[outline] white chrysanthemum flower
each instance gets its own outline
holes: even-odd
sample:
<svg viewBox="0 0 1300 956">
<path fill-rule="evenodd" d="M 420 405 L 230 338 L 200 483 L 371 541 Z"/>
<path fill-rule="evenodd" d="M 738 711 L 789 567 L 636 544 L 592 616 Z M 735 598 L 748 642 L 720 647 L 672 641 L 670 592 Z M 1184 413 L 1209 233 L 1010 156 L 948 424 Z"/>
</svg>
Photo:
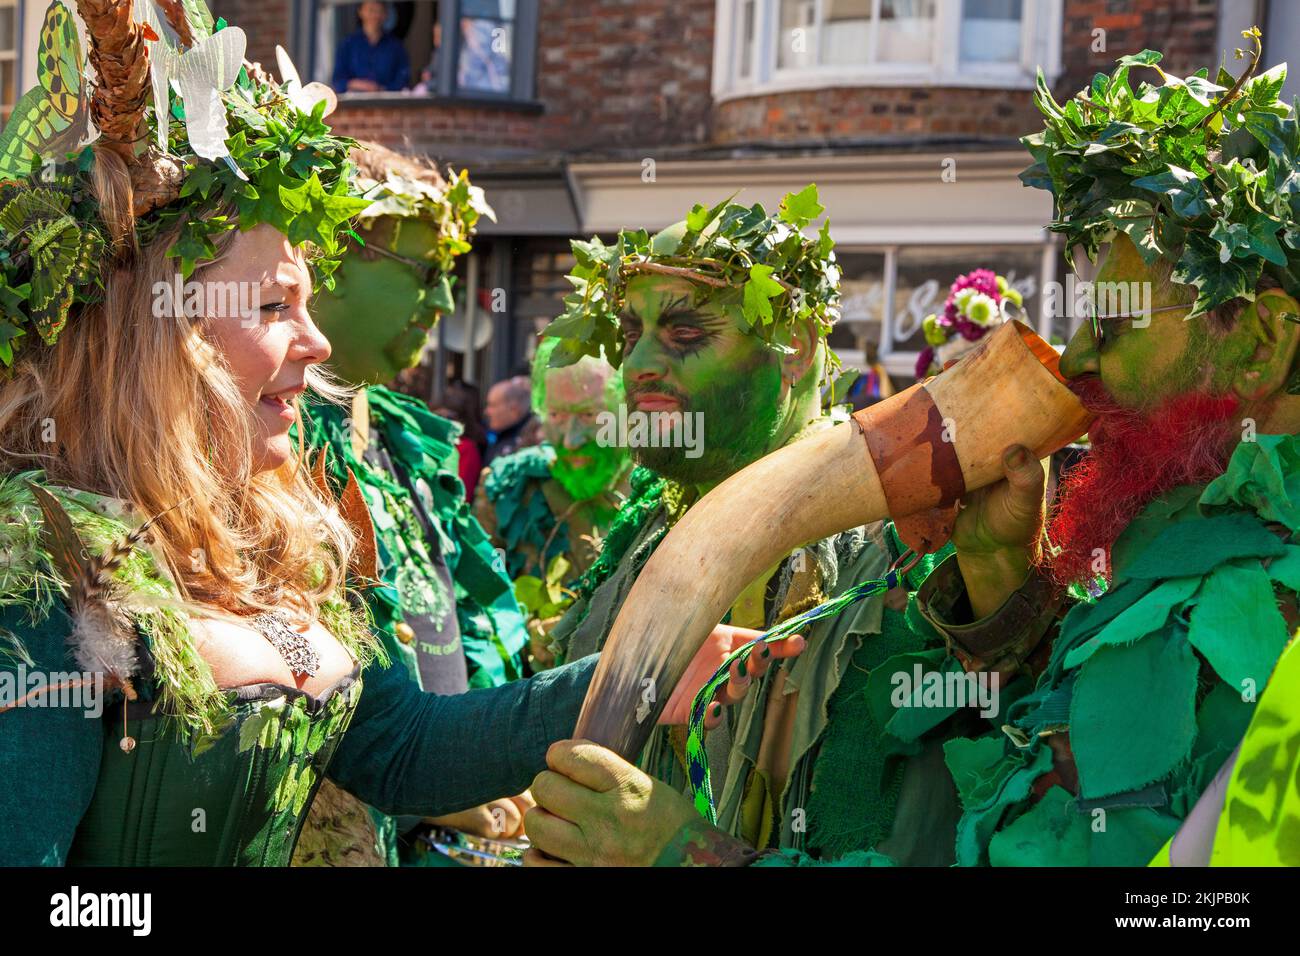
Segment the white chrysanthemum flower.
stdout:
<svg viewBox="0 0 1300 956">
<path fill-rule="evenodd" d="M 986 326 L 993 322 L 999 313 L 998 305 L 994 299 L 985 294 L 976 292 L 969 300 L 964 310 L 965 316 L 973 323 L 982 326 Z"/>
<path fill-rule="evenodd" d="M 959 313 L 965 314 L 966 306 L 974 295 L 980 294 L 974 287 L 966 287 L 954 294 L 954 303 Z"/>
<path fill-rule="evenodd" d="M 944 344 L 947 340 L 947 336 L 945 330 L 938 325 L 938 319 L 937 315 L 931 314 L 924 319 L 923 324 L 923 332 L 926 343 L 931 346 L 936 346 Z"/>
</svg>

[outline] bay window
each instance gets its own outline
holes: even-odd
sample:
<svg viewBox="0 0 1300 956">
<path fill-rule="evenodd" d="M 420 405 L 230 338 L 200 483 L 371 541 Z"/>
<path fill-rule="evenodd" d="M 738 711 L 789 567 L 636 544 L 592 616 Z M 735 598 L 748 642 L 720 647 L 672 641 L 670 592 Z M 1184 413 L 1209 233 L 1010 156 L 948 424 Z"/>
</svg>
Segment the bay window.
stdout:
<svg viewBox="0 0 1300 956">
<path fill-rule="evenodd" d="M 1062 0 L 865 0 L 718 0 L 713 92 L 719 99 L 787 89 L 813 89 L 839 85 L 889 85 L 1031 87 L 1038 65 L 1052 78 L 1059 73 Z"/>
</svg>

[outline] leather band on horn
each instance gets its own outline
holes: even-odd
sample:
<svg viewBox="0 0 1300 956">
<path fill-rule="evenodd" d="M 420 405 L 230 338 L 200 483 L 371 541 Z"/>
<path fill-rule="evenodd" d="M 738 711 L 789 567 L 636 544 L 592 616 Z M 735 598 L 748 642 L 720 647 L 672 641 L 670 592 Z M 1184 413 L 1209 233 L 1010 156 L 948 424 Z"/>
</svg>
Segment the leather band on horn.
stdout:
<svg viewBox="0 0 1300 956">
<path fill-rule="evenodd" d="M 893 399 L 856 412 L 852 417 L 862 430 L 872 459 L 876 467 L 895 526 L 903 543 L 920 553 L 933 553 L 950 538 L 959 502 L 966 492 L 966 484 L 953 442 L 945 434 L 945 423 L 937 406 L 923 384 L 916 384 Z"/>
</svg>

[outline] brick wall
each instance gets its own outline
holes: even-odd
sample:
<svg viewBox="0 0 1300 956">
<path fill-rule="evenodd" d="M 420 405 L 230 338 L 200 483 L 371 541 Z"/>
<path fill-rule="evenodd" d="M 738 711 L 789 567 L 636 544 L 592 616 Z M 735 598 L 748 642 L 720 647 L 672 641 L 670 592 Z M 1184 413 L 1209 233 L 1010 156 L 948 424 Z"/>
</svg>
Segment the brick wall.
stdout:
<svg viewBox="0 0 1300 956">
<path fill-rule="evenodd" d="M 379 140 L 398 148 L 407 144 L 444 153 L 448 147 L 470 146 L 509 150 L 525 148 L 571 151 L 703 142 L 708 134 L 712 102 L 710 87 L 714 23 L 713 4 L 691 0 L 540 0 L 535 97 L 543 109 L 532 113 L 474 105 L 342 105 L 334 124 L 348 135 Z M 286 43 L 290 23 L 289 0 L 213 0 L 216 12 L 250 33 L 249 57 L 273 65 L 275 43 Z"/>
<path fill-rule="evenodd" d="M 277 44 L 292 48 L 288 38 L 291 22 L 291 0 L 208 0 L 215 17 L 224 17 L 230 23 L 243 29 L 248 37 L 247 59 L 261 63 L 272 71 L 275 63 L 275 48 Z"/>
<path fill-rule="evenodd" d="M 830 143 L 876 137 L 902 138 L 928 136 L 1013 138 L 1038 124 L 1028 91 L 921 88 L 841 88 L 766 94 L 713 104 L 710 90 L 715 20 L 713 3 L 700 0 L 540 0 L 535 111 L 451 104 L 343 105 L 334 124 L 347 134 L 447 156 L 458 152 L 508 154 L 539 150 L 573 153 L 696 144 Z M 1182 73 L 1216 62 L 1216 0 L 1065 0 L 1063 13 L 1062 76 L 1055 88 L 1064 97 L 1086 84 L 1094 71 L 1109 70 L 1116 57 L 1150 47 L 1164 50 L 1168 68 Z M 287 41 L 291 0 L 214 0 L 215 11 L 249 32 L 250 58 L 273 64 L 274 45 Z M 1106 51 L 1092 52 L 1094 28 L 1106 30 Z"/>
</svg>

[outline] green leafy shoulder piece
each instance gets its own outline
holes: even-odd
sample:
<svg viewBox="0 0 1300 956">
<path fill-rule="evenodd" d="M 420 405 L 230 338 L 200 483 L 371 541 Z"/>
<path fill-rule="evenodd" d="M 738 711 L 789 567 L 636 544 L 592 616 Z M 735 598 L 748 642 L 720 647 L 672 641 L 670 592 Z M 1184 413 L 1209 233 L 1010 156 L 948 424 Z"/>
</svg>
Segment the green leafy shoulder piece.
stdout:
<svg viewBox="0 0 1300 956">
<path fill-rule="evenodd" d="M 550 356 L 552 367 L 572 364 L 584 355 L 603 356 L 616 368 L 622 363 L 622 342 L 617 317 L 624 304 L 628 279 L 645 273 L 683 277 L 702 286 L 752 333 L 777 349 L 788 350 L 790 333 L 795 324 L 811 319 L 824 337 L 839 317 L 839 273 L 826 220 L 815 235 L 808 236 L 802 231 L 824 212 L 814 184 L 800 191 L 785 196 L 776 215 L 769 215 L 759 203 L 749 208 L 727 199 L 710 208 L 696 204 L 684 222 L 651 236 L 646 230 L 621 230 L 614 245 L 606 245 L 598 238 L 570 243 L 577 263 L 567 278 L 575 290 L 564 298 L 565 310 L 542 334 L 563 340 Z"/>
<path fill-rule="evenodd" d="M 64 586 L 49 548 L 41 513 L 27 482 L 38 485 L 52 494 L 66 512 L 74 529 L 92 553 L 102 554 L 122 542 L 142 518 L 129 513 L 121 501 L 47 484 L 39 471 L 0 476 L 0 569 L 0 607 L 17 610 L 32 624 L 43 623 L 63 600 Z M 113 576 L 115 591 L 149 648 L 164 710 L 198 738 L 216 734 L 229 715 L 229 703 L 216 686 L 210 670 L 195 650 L 189 632 L 189 619 L 170 576 L 147 547 L 134 547 Z M 24 654 L 18 634 L 0 635 L 8 643 L 7 656 L 23 659 Z"/>
<path fill-rule="evenodd" d="M 217 687 L 210 668 L 197 651 L 190 631 L 191 609 L 179 595 L 173 578 L 150 548 L 139 544 L 131 548 L 113 574 L 111 597 L 129 616 L 151 659 L 153 677 L 148 686 L 138 688 L 147 699 L 157 699 L 165 716 L 174 720 L 197 753 L 229 726 L 233 713 L 230 695 Z M 145 521 L 128 502 L 50 484 L 39 470 L 0 476 L 0 608 L 17 614 L 19 619 L 36 626 L 46 621 L 64 601 L 66 583 L 61 577 L 44 520 L 29 484 L 35 484 L 53 496 L 88 551 L 99 556 L 119 547 Z M 371 641 L 346 601 L 340 597 L 321 607 L 321 621 L 365 665 L 374 655 Z M 24 661 L 27 656 L 20 633 L 0 633 L 0 661 Z"/>
<path fill-rule="evenodd" d="M 999 734 L 948 746 L 951 768 L 975 760 L 980 778 L 997 782 L 997 789 L 963 794 L 966 813 L 959 828 L 958 862 L 1024 865 L 1140 865 L 1150 859 L 1189 811 L 1238 742 L 1291 634 L 1275 597 L 1280 592 L 1300 593 L 1300 436 L 1266 435 L 1237 446 L 1223 475 L 1205 487 L 1184 486 L 1151 503 L 1128 527 L 1114 548 L 1112 586 L 1099 600 L 1075 605 L 1063 620 L 1047 667 L 1035 688 L 1004 711 Z M 1067 730 L 1080 784 L 1077 799 L 1056 787 L 1039 803 L 1030 799 L 1034 782 L 1053 768 L 1046 739 Z M 1099 809 L 1105 811 L 1108 826 L 1103 832 L 1089 826 Z"/>
<path fill-rule="evenodd" d="M 510 552 L 523 542 L 529 542 L 540 548 L 556 522 L 544 495 L 540 493 L 540 483 L 549 480 L 556 453 L 550 445 L 542 444 L 521 449 L 513 453 L 496 458 L 489 466 L 484 482 L 484 494 L 495 511 L 497 522 L 497 534 Z"/>
<path fill-rule="evenodd" d="M 1236 299 L 1253 300 L 1257 284 L 1266 273 L 1291 295 L 1300 295 L 1300 229 L 1300 134 L 1295 107 L 1278 98 L 1288 74 L 1284 63 L 1257 74 L 1261 49 L 1258 29 L 1243 32 L 1253 44 L 1246 70 L 1237 78 L 1221 68 L 1213 81 L 1205 68 L 1183 79 L 1160 69 L 1161 53 L 1150 50 L 1120 58 L 1115 72 L 1096 75 L 1089 86 L 1062 105 L 1054 99 L 1040 71 L 1034 100 L 1044 118 L 1044 130 L 1021 139 L 1035 161 L 1019 177 L 1027 185 L 1052 191 L 1055 215 L 1049 229 L 1063 235 L 1069 256 L 1078 245 L 1095 262 L 1099 247 L 1121 233 L 1129 237 L 1149 266 L 1161 261 L 1172 267 L 1172 279 L 1198 289 L 1189 318 L 1204 314 Z M 1159 82 L 1131 86 L 1130 73 L 1139 67 L 1153 70 Z"/>
<path fill-rule="evenodd" d="M 672 483 L 647 468 L 638 466 L 633 469 L 629 478 L 629 494 L 611 524 L 604 540 L 600 554 L 574 586 L 574 590 L 583 598 L 590 598 L 601 584 L 614 573 L 625 554 L 657 512 L 668 505 L 668 499 L 673 494 Z"/>
</svg>

